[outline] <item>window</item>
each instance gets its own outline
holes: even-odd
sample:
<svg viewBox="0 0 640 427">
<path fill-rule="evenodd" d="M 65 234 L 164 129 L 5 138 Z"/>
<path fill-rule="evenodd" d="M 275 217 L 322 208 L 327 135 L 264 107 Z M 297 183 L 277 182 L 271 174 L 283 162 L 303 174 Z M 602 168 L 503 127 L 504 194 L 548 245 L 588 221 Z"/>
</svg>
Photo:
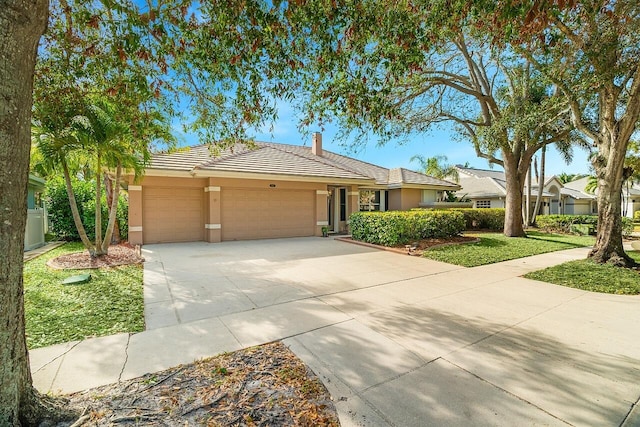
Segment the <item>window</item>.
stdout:
<svg viewBox="0 0 640 427">
<path fill-rule="evenodd" d="M 422 190 L 421 195 L 421 203 L 432 203 L 436 201 L 437 199 L 437 194 L 435 190 Z"/>
<path fill-rule="evenodd" d="M 345 188 L 340 188 L 340 221 L 346 221 L 346 204 L 347 192 Z"/>
<path fill-rule="evenodd" d="M 359 211 L 380 211 L 380 191 L 370 190 L 361 190 L 359 193 Z"/>
<path fill-rule="evenodd" d="M 489 200 L 477 200 L 476 203 L 476 208 L 491 208 L 491 201 Z"/>
</svg>

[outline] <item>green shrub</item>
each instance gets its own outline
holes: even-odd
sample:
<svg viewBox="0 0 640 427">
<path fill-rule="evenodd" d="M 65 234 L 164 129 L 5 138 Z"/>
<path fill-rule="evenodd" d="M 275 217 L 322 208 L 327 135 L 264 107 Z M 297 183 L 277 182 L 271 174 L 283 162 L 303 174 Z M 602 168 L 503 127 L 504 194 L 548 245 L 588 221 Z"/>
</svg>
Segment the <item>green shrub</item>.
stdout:
<svg viewBox="0 0 640 427">
<path fill-rule="evenodd" d="M 623 217 L 622 220 L 622 236 L 627 237 L 631 236 L 631 235 L 634 230 L 634 224 L 632 219 L 627 217 Z"/>
<path fill-rule="evenodd" d="M 504 228 L 505 208 L 490 208 L 486 209 L 468 208 L 432 209 L 427 209 L 417 208 L 411 210 L 414 211 L 426 210 L 433 211 L 453 211 L 462 213 L 464 216 L 465 226 L 467 230 L 481 230 L 502 231 Z"/>
<path fill-rule="evenodd" d="M 72 241 L 80 239 L 72 214 L 65 184 L 62 178 L 48 180 L 46 185 L 45 198 L 51 226 L 51 231 L 60 240 Z M 73 179 L 72 184 L 80 217 L 90 240 L 95 239 L 95 181 L 84 181 Z M 122 240 L 126 240 L 128 235 L 128 202 L 125 196 L 121 193 L 116 214 Z M 104 193 L 102 199 L 102 226 L 104 235 L 108 222 L 108 210 Z"/>
<path fill-rule="evenodd" d="M 71 241 L 80 239 L 74 222 L 64 180 L 61 178 L 48 180 L 46 184 L 45 200 L 46 200 L 48 213 L 51 224 L 51 232 L 56 235 L 58 239 Z M 74 192 L 80 217 L 90 238 L 94 239 L 95 215 L 95 185 L 89 182 L 77 180 L 72 180 L 72 185 Z"/>
<path fill-rule="evenodd" d="M 464 231 L 464 217 L 460 212 L 444 211 L 416 210 L 412 211 L 364 212 L 353 213 L 350 217 L 350 225 L 352 237 L 356 240 L 387 246 L 393 246 L 427 238 L 444 238 L 458 235 Z"/>
<path fill-rule="evenodd" d="M 638 210 L 634 212 L 634 214 L 633 218 L 634 222 L 640 222 L 640 210 Z"/>
<path fill-rule="evenodd" d="M 538 215 L 536 218 L 536 223 L 538 227 L 548 232 L 570 233 L 571 229 L 574 224 L 580 224 L 591 225 L 597 228 L 598 217 L 593 215 Z"/>
<path fill-rule="evenodd" d="M 502 231 L 504 228 L 505 212 L 505 208 L 490 208 L 486 209 L 468 208 L 456 208 L 451 210 L 463 213 L 465 219 L 466 229 L 470 230 L 477 229 L 483 229 L 495 231 Z"/>
<path fill-rule="evenodd" d="M 118 202 L 116 214 L 116 219 L 120 232 L 120 237 L 122 241 L 128 241 L 128 197 L 127 193 L 121 192 Z"/>
<path fill-rule="evenodd" d="M 570 233 L 577 229 L 584 230 L 584 227 L 580 227 L 576 228 L 576 225 L 581 225 L 592 226 L 595 231 L 597 229 L 598 217 L 595 215 L 538 215 L 536 218 L 536 223 L 538 227 L 548 232 Z M 623 236 L 629 236 L 633 231 L 633 222 L 630 218 L 622 217 L 622 232 Z"/>
</svg>

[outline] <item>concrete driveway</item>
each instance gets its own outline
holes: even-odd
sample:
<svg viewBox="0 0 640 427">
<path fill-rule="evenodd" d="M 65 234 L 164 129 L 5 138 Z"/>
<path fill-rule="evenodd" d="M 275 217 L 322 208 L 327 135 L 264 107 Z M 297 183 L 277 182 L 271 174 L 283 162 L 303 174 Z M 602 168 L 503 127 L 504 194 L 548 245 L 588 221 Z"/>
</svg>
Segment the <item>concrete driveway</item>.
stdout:
<svg viewBox="0 0 640 427">
<path fill-rule="evenodd" d="M 33 355 L 34 380 L 41 390 L 73 390 L 133 377 L 218 353 L 281 339 L 320 376 L 335 400 L 343 425 L 390 426 L 467 425 L 570 425 L 599 426 L 640 425 L 640 297 L 595 294 L 520 278 L 526 272 L 586 256 L 587 249 L 576 249 L 470 269 L 321 238 L 302 238 L 241 242 L 145 245 L 145 313 L 148 331 L 138 334 L 98 338 L 67 346 Z M 84 380 L 70 381 L 79 364 L 85 372 Z"/>
</svg>

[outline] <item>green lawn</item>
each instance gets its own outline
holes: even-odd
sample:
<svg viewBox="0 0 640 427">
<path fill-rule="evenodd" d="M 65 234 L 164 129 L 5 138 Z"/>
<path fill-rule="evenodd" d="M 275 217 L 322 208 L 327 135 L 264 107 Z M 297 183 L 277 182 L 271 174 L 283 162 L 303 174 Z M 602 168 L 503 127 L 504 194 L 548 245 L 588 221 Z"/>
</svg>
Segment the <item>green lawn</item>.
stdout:
<svg viewBox="0 0 640 427">
<path fill-rule="evenodd" d="M 595 238 L 591 236 L 581 236 L 544 233 L 530 230 L 527 238 L 509 238 L 500 233 L 472 234 L 466 234 L 479 237 L 480 241 L 476 243 L 441 247 L 430 250 L 424 252 L 424 256 L 431 259 L 467 267 L 471 267 L 488 264 L 571 248 L 592 246 L 595 242 Z"/>
<path fill-rule="evenodd" d="M 24 278 L 27 344 L 30 349 L 96 336 L 103 336 L 123 332 L 138 332 L 144 330 L 143 281 L 142 269 L 141 265 L 120 267 L 109 269 L 83 270 L 55 270 L 46 266 L 46 261 L 62 254 L 80 251 L 84 248 L 78 243 L 68 243 L 26 263 L 24 267 Z M 93 279 L 86 284 L 76 285 L 63 285 L 61 281 L 71 275 L 90 273 Z"/>
<path fill-rule="evenodd" d="M 524 277 L 570 287 L 597 292 L 617 294 L 630 294 L 634 295 L 640 293 L 640 272 L 608 265 L 597 264 L 586 259 L 569 262 L 552 267 L 526 274 Z M 627 252 L 636 262 L 640 262 L 640 251 Z"/>
</svg>

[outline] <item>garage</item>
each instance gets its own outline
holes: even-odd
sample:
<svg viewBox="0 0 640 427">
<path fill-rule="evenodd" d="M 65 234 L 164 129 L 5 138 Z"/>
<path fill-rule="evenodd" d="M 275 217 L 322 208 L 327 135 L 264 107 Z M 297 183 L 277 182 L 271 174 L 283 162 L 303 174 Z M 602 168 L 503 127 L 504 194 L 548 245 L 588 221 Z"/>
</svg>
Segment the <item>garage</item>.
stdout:
<svg viewBox="0 0 640 427">
<path fill-rule="evenodd" d="M 202 188 L 164 187 L 145 187 L 143 194 L 143 239 L 145 244 L 152 243 L 187 242 L 204 240 L 203 203 L 203 193 Z"/>
<path fill-rule="evenodd" d="M 240 240 L 270 238 L 311 236 L 315 234 L 315 191 L 302 190 L 223 188 L 221 194 L 222 240 Z"/>
</svg>

